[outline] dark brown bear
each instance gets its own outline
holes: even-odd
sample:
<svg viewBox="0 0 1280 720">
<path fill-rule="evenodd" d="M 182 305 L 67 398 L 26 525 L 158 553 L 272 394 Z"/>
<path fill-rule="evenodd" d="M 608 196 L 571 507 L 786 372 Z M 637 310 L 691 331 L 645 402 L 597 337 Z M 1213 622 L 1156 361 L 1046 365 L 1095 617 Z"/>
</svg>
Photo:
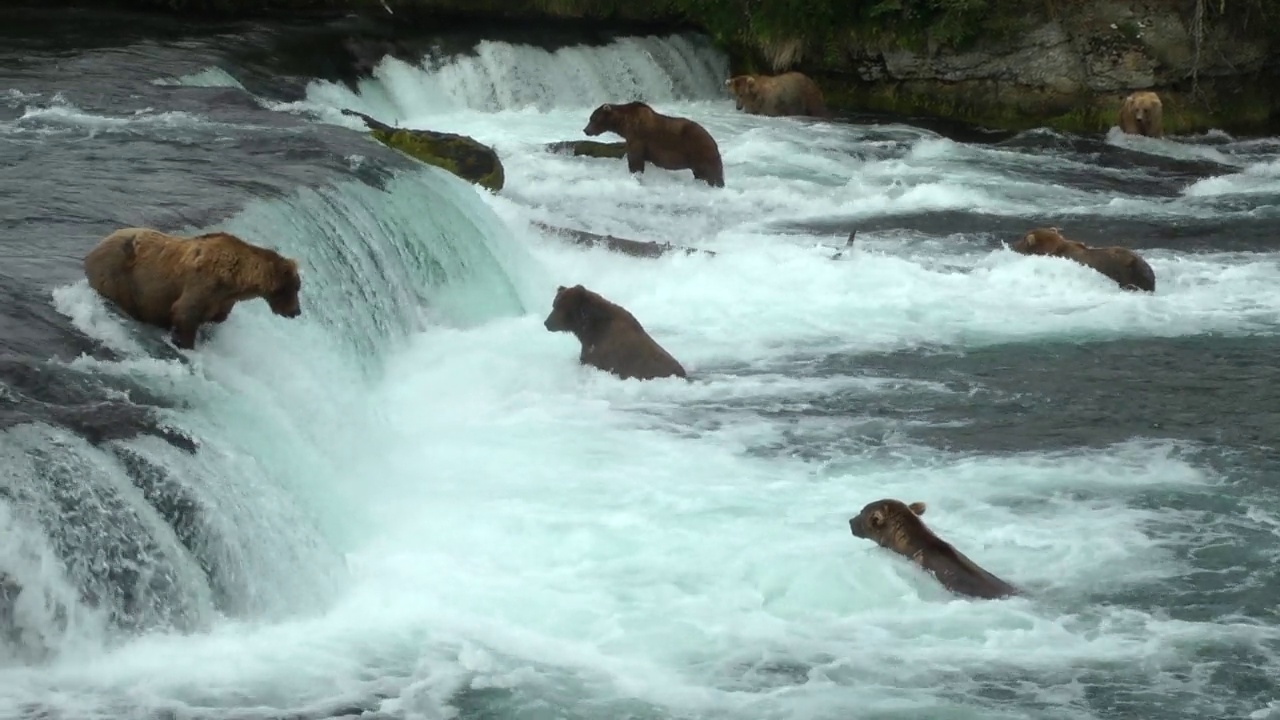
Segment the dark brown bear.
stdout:
<svg viewBox="0 0 1280 720">
<path fill-rule="evenodd" d="M 1119 114 L 1119 126 L 1124 133 L 1159 138 L 1164 136 L 1162 117 L 1162 101 L 1154 91 L 1138 91 L 1127 96 L 1123 102 Z"/>
<path fill-rule="evenodd" d="M 793 71 L 776 76 L 748 75 L 735 76 L 725 81 L 725 86 L 735 98 L 737 109 L 750 114 L 766 116 L 809 116 L 823 118 L 830 116 L 821 91 L 813 80 L 802 73 Z"/>
<path fill-rule="evenodd" d="M 274 314 L 290 318 L 300 316 L 299 295 L 301 283 L 296 261 L 270 250 L 250 244 L 228 233 L 216 232 L 187 239 L 146 228 L 124 228 L 107 235 L 85 256 L 84 269 L 90 286 L 135 320 L 172 331 L 172 342 L 181 349 L 193 349 L 198 328 L 203 322 L 222 323 L 237 302 L 254 298 L 265 298 Z"/>
<path fill-rule="evenodd" d="M 925 512 L 925 503 L 918 502 L 908 505 L 896 499 L 882 499 L 866 505 L 858 515 L 848 521 L 854 537 L 870 540 L 909 559 L 931 573 L 949 590 L 957 594 L 986 599 L 994 599 L 1021 594 L 1018 589 L 982 568 L 932 532 L 919 517 Z"/>
<path fill-rule="evenodd" d="M 722 160 L 716 141 L 702 126 L 692 120 L 659 114 L 644 102 L 632 102 L 624 104 L 603 104 L 594 110 L 584 131 L 587 136 L 597 136 L 605 132 L 612 132 L 624 138 L 629 172 L 642 174 L 646 162 L 667 170 L 692 170 L 694 177 L 716 187 L 724 187 L 724 174 Z"/>
<path fill-rule="evenodd" d="M 551 332 L 572 332 L 581 343 L 580 362 L 614 374 L 623 379 L 652 379 L 666 377 L 687 377 L 684 368 L 648 334 L 637 319 L 628 310 L 579 285 L 569 288 L 560 285 L 554 299 L 552 311 L 544 321 L 544 327 Z"/>
<path fill-rule="evenodd" d="M 1081 242 L 1066 239 L 1057 228 L 1037 228 L 1029 232 L 1021 239 L 1011 245 L 1011 250 L 1026 255 L 1038 255 L 1067 258 L 1091 268 L 1115 281 L 1122 289 L 1154 292 L 1156 284 L 1154 272 L 1147 262 L 1131 250 L 1121 247 L 1090 247 Z"/>
</svg>

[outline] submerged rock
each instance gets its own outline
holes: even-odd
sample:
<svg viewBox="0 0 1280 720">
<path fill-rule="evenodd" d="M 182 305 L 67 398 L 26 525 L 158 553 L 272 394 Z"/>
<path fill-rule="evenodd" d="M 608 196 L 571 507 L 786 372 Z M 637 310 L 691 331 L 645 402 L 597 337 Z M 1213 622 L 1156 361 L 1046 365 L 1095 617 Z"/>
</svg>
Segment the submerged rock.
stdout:
<svg viewBox="0 0 1280 720">
<path fill-rule="evenodd" d="M 373 137 L 381 143 L 423 162 L 446 170 L 463 179 L 496 192 L 503 188 L 505 180 L 504 169 L 500 159 L 494 149 L 467 136 L 427 130 L 396 128 L 381 122 L 367 115 L 344 108 L 341 113 L 361 118 L 370 129 Z"/>
<path fill-rule="evenodd" d="M 113 440 L 125 440 L 141 435 L 154 436 L 187 453 L 194 454 L 200 445 L 197 439 L 165 423 L 157 411 L 173 404 L 127 381 L 96 377 L 53 363 L 10 357 L 0 359 L 0 430 L 26 424 L 45 424 L 64 428 L 97 446 Z"/>
<path fill-rule="evenodd" d="M 592 233 L 586 231 L 554 226 L 535 221 L 534 225 L 545 231 L 576 244 L 594 247 L 604 247 L 610 250 L 637 257 L 656 258 L 673 251 L 680 251 L 686 254 L 701 253 L 714 256 L 714 252 L 706 250 L 678 246 L 667 243 L 660 243 L 653 241 L 640 241 Z"/>
<path fill-rule="evenodd" d="M 598 158 L 624 158 L 626 154 L 625 142 L 617 142 L 609 143 L 587 140 L 575 140 L 550 143 L 545 146 L 548 151 L 557 154 L 565 154 Z"/>
</svg>

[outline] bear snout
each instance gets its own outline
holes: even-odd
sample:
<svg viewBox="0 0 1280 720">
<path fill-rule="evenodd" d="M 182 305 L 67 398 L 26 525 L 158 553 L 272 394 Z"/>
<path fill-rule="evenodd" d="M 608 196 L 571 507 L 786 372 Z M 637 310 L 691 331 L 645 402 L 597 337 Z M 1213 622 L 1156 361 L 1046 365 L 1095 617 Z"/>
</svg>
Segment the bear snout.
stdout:
<svg viewBox="0 0 1280 720">
<path fill-rule="evenodd" d="M 603 132 L 592 124 L 588 124 L 583 131 L 585 135 L 591 136 L 595 136 L 599 135 Z"/>
<path fill-rule="evenodd" d="M 867 537 L 861 516 L 856 516 L 849 519 L 849 523 L 852 534 L 856 537 L 863 538 Z"/>
</svg>

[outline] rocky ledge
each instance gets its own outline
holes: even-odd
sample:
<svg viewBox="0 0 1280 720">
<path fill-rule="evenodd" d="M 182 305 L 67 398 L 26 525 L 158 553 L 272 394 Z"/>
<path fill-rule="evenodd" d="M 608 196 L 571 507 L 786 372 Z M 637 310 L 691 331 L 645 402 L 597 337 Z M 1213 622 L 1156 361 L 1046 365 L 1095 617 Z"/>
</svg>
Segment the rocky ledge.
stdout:
<svg viewBox="0 0 1280 720">
<path fill-rule="evenodd" d="M 647 33 L 654 23 L 677 23 L 706 32 L 730 53 L 735 71 L 770 72 L 796 68 L 819 80 L 834 110 L 868 110 L 960 120 L 995 128 L 1016 129 L 1045 126 L 1074 131 L 1103 131 L 1114 124 L 1121 99 L 1132 90 L 1153 89 L 1165 100 L 1165 131 L 1182 134 L 1216 128 L 1238 133 L 1273 132 L 1280 128 L 1280 0 L 848 0 L 113 0 L 116 6 L 189 14 L 250 15 L 354 12 L 405 30 L 438 28 L 440 18 L 466 18 L 500 22 L 536 18 L 621 23 Z"/>
<path fill-rule="evenodd" d="M 862 39 L 852 32 L 840 52 L 829 52 L 823 57 L 799 57 L 797 64 L 821 78 L 834 106 L 951 118 L 1009 130 L 1045 126 L 1077 131 L 1103 131 L 1115 124 L 1121 100 L 1132 90 L 1155 89 L 1163 97 L 1165 130 L 1174 134 L 1217 129 L 1245 133 L 1274 131 L 1280 123 L 1280 47 L 1264 34 L 1247 35 L 1232 23 L 1195 19 L 1195 2 L 1143 2 L 1139 0 L 1103 0 L 1061 4 L 1056 12 L 1048 12 L 1049 3 L 1021 17 L 999 23 L 961 50 L 938 45 L 928 34 L 912 45 L 890 37 Z"/>
</svg>

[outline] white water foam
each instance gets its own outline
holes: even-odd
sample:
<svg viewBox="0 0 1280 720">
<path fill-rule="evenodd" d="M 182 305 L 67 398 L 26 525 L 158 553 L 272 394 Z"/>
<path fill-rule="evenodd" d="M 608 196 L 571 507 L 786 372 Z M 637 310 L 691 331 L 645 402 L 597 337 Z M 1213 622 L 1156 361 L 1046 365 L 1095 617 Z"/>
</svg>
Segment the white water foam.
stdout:
<svg viewBox="0 0 1280 720">
<path fill-rule="evenodd" d="M 476 716 L 845 718 L 850 717 L 1089 717 L 1084 677 L 1129 677 L 1153 693 L 1195 692 L 1204 666 L 1196 654 L 1275 642 L 1276 631 L 1229 619 L 1177 621 L 1128 607 L 1090 604 L 1089 594 L 1171 580 L 1189 571 L 1188 561 L 1170 549 L 1180 513 L 1147 508 L 1133 498 L 1158 490 L 1212 490 L 1219 479 L 1170 443 L 1140 441 L 1052 455 L 965 456 L 905 446 L 894 453 L 855 453 L 836 466 L 774 451 L 796 427 L 767 413 L 784 399 L 858 386 L 888 395 L 896 386 L 873 377 L 808 377 L 777 367 L 786 358 L 943 344 L 962 346 L 1043 338 L 1275 332 L 1280 305 L 1275 255 L 1149 253 L 1162 285 L 1155 296 L 1129 294 L 1069 263 L 892 233 L 865 233 L 850 262 L 832 262 L 812 245 L 830 238 L 778 235 L 768 224 L 783 219 L 874 216 L 923 209 L 1106 208 L 1109 199 L 1000 178 L 999 157 L 978 168 L 965 149 L 921 130 L 863 128 L 741 116 L 717 92 L 723 59 L 701 54 L 704 75 L 680 81 L 705 91 L 677 96 L 675 80 L 636 72 L 639 93 L 663 111 L 695 117 L 719 137 L 730 186 L 718 191 L 652 168 L 637 181 L 617 162 L 547 155 L 540 143 L 579 137 L 592 103 L 630 98 L 637 86 L 608 84 L 617 65 L 645 68 L 645 41 L 606 50 L 552 53 L 490 44 L 481 59 L 519 55 L 523 71 L 549 76 L 579 66 L 599 83 L 549 81 L 535 92 L 491 82 L 525 83 L 525 77 L 462 59 L 429 73 L 388 61 L 359 94 L 318 82 L 298 109 L 359 128 L 336 110 L 347 106 L 407 125 L 470 133 L 503 152 L 508 187 L 494 197 L 428 169 L 380 194 L 350 187 L 247 209 L 228 229 L 292 239 L 321 308 L 290 322 L 246 306 L 198 354 L 198 370 L 224 387 L 202 416 L 306 504 L 349 557 L 347 593 L 325 612 L 269 622 L 227 621 L 200 635 L 153 635 L 106 653 L 62 657 L 51 667 L 7 672 L 3 718 L 18 717 L 22 701 L 53 705 L 78 718 L 111 717 L 134 707 L 208 716 L 243 702 L 270 713 L 328 707 L 385 693 L 380 709 L 413 718 Z M 581 282 L 629 308 L 698 381 L 624 382 L 578 365 L 576 340 L 541 327 L 556 285 Z M 880 496 L 927 501 L 929 524 L 988 569 L 1031 590 L 1031 597 L 995 602 L 957 600 L 908 564 L 848 535 L 847 517 Z M 642 260 L 560 246 L 530 228 L 532 219 L 716 250 L 720 254 Z M 448 284 L 448 318 L 412 319 L 436 283 L 380 259 L 426 239 L 439 248 L 475 248 Z M 704 424 L 695 404 L 734 401 L 746 406 L 732 421 Z M 1123 209 L 1128 214 L 1199 211 L 1145 200 Z M 475 318 L 459 312 L 485 294 L 507 299 Z M 993 684 L 1029 710 L 981 700 Z M 877 160 L 875 143 L 911 145 L 904 156 Z M 377 373 L 358 363 L 361 348 L 377 350 Z M 353 344 L 372 322 L 392 331 Z M 916 392 L 948 390 L 919 382 Z"/>
</svg>

